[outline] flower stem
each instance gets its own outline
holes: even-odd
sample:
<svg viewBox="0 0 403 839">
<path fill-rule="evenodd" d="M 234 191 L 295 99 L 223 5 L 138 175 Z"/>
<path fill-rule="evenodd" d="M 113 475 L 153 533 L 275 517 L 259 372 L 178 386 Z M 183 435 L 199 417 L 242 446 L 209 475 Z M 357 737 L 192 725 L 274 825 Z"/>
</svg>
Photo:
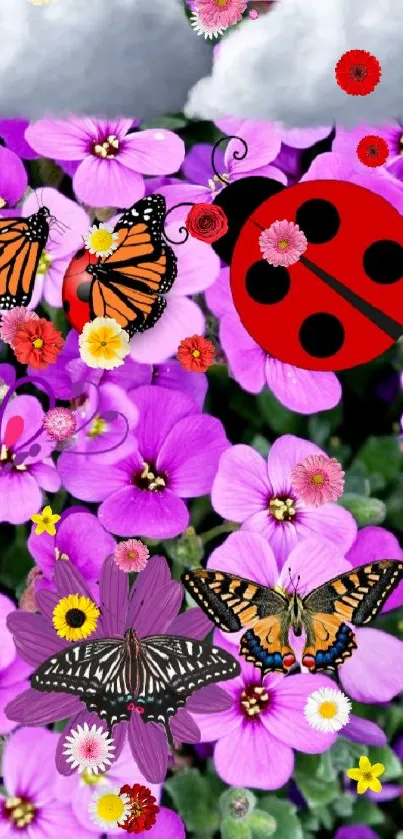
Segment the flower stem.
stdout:
<svg viewBox="0 0 403 839">
<path fill-rule="evenodd" d="M 221 535 L 233 532 L 239 529 L 239 524 L 230 522 L 224 522 L 224 523 L 215 527 L 204 533 L 199 535 L 199 537 L 202 541 L 203 545 L 206 545 L 207 543 Z"/>
</svg>

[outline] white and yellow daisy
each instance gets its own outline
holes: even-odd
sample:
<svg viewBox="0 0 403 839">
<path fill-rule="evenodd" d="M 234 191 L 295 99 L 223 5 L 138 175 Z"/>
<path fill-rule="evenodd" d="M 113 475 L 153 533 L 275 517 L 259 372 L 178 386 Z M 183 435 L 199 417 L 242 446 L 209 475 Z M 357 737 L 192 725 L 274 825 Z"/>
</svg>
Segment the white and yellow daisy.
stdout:
<svg viewBox="0 0 403 839">
<path fill-rule="evenodd" d="M 340 730 L 348 723 L 351 710 L 351 702 L 346 695 L 337 689 L 323 687 L 309 695 L 304 709 L 304 715 L 307 721 L 312 728 L 325 732 L 335 732 Z"/>
<path fill-rule="evenodd" d="M 101 726 L 97 727 L 94 723 L 90 729 L 86 721 L 83 726 L 77 725 L 77 729 L 71 729 L 70 734 L 65 740 L 63 753 L 66 757 L 67 763 L 70 763 L 73 770 L 77 768 L 80 774 L 84 772 L 93 773 L 97 775 L 99 771 L 103 773 L 107 770 L 107 764 L 112 764 L 114 748 L 113 739 L 108 736 L 108 732 L 104 730 Z"/>
<path fill-rule="evenodd" d="M 224 33 L 227 27 L 222 27 L 218 29 L 214 27 L 210 27 L 207 25 L 202 23 L 200 19 L 199 15 L 196 11 L 195 13 L 191 15 L 190 22 L 191 26 L 195 31 L 198 36 L 203 35 L 205 39 L 210 39 L 217 38 Z"/>
<path fill-rule="evenodd" d="M 113 226 L 103 223 L 98 224 L 100 225 L 93 225 L 89 230 L 87 234 L 83 236 L 86 249 L 88 250 L 90 254 L 94 254 L 99 257 L 106 257 L 111 255 L 118 247 L 118 234 L 114 231 Z"/>
<path fill-rule="evenodd" d="M 103 787 L 94 793 L 89 805 L 89 813 L 91 820 L 105 831 L 108 831 L 121 826 L 131 812 L 130 798 L 125 794 L 119 794 L 119 787 Z"/>
<path fill-rule="evenodd" d="M 108 370 L 114 369 L 122 365 L 130 350 L 128 333 L 122 329 L 115 319 L 111 318 L 97 317 L 93 321 L 86 323 L 79 337 L 79 347 L 81 359 L 90 367 Z"/>
</svg>

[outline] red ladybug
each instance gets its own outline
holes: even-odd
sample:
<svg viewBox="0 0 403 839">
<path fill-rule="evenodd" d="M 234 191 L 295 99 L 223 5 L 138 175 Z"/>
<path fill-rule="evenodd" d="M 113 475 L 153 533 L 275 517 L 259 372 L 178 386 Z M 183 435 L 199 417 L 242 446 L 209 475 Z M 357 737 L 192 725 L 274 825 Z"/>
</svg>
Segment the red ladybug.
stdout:
<svg viewBox="0 0 403 839">
<path fill-rule="evenodd" d="M 234 303 L 244 327 L 259 345 L 275 358 L 305 369 L 325 371 L 343 370 L 365 363 L 385 352 L 403 334 L 403 218 L 386 200 L 366 189 L 346 182 L 332 181 L 310 181 L 286 188 L 275 181 L 261 177 L 250 177 L 235 182 L 222 190 L 213 201 L 225 211 L 229 224 L 229 232 L 212 246 L 223 261 L 231 265 L 230 280 Z M 308 240 L 308 247 L 297 263 L 287 267 L 273 267 L 263 258 L 259 245 L 259 235 L 278 219 L 297 223 Z"/>
<path fill-rule="evenodd" d="M 89 264 L 94 264 L 99 260 L 95 254 L 90 254 L 87 249 L 83 248 L 72 258 L 63 280 L 62 294 L 63 308 L 70 325 L 79 332 L 81 332 L 85 324 L 90 321 L 90 309 L 89 300 L 92 277 L 86 270 Z"/>
</svg>

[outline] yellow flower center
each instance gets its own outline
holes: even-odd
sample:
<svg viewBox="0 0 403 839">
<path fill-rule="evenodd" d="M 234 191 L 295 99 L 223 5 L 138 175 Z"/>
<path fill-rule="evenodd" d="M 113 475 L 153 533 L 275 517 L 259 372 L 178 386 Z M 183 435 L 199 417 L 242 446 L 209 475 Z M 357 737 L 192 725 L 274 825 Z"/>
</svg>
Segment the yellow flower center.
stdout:
<svg viewBox="0 0 403 839">
<path fill-rule="evenodd" d="M 269 704 L 269 696 L 266 689 L 262 686 L 250 685 L 241 692 L 240 701 L 241 709 L 247 718 L 253 719 L 259 716 L 261 712 L 266 710 Z"/>
<path fill-rule="evenodd" d="M 323 474 L 319 473 L 317 473 L 311 476 L 313 477 L 311 479 L 313 484 L 314 483 L 316 485 L 323 485 L 324 481 L 324 477 Z"/>
<path fill-rule="evenodd" d="M 44 250 L 39 260 L 37 271 L 37 274 L 44 275 L 47 273 L 52 263 L 52 259 L 50 255 Z"/>
<path fill-rule="evenodd" d="M 279 240 L 278 245 L 279 249 L 282 250 L 287 250 L 289 246 L 289 241 L 285 239 L 281 239 L 283 240 Z"/>
<path fill-rule="evenodd" d="M 335 703 L 331 701 L 325 701 L 321 703 L 319 709 L 319 713 L 323 718 L 328 719 L 332 719 L 336 715 L 337 711 L 337 707 Z"/>
<path fill-rule="evenodd" d="M 105 432 L 107 427 L 105 420 L 101 417 L 96 417 L 91 426 L 87 436 L 91 438 L 95 438 L 99 436 Z"/>
<path fill-rule="evenodd" d="M 221 8 L 226 6 L 228 2 L 228 0 L 215 0 L 217 6 L 221 7 Z"/>
<path fill-rule="evenodd" d="M 3 464 L 8 463 L 13 463 L 15 459 L 15 454 L 8 450 L 4 443 L 2 445 L 0 451 L 0 464 L 3 463 Z M 28 469 L 24 463 L 13 467 L 16 471 L 25 471 Z"/>
<path fill-rule="evenodd" d="M 65 560 L 69 561 L 69 557 L 67 554 L 63 553 L 60 552 L 57 547 L 54 548 L 55 556 L 56 560 Z"/>
<path fill-rule="evenodd" d="M 39 338 L 37 338 L 32 342 L 33 344 L 33 345 L 36 349 L 40 349 L 43 347 L 44 343 L 43 339 Z"/>
<path fill-rule="evenodd" d="M 96 774 L 91 772 L 86 768 L 81 775 L 81 779 L 85 785 L 96 786 L 102 783 L 104 778 L 104 774 Z"/>
<path fill-rule="evenodd" d="M 94 251 L 98 253 L 102 253 L 110 249 L 114 242 L 112 234 L 110 231 L 101 228 L 92 233 L 89 241 L 91 247 Z"/>
<path fill-rule="evenodd" d="M 2 209 L 6 207 L 7 206 L 7 202 L 4 198 L 0 196 L 0 209 Z"/>
<path fill-rule="evenodd" d="M 199 358 L 201 354 L 199 350 L 197 349 L 196 349 L 192 352 L 192 356 L 195 358 Z"/>
<path fill-rule="evenodd" d="M 269 507 L 269 511 L 273 518 L 281 522 L 290 522 L 296 514 L 295 503 L 291 498 L 274 498 L 270 500 Z"/>
<path fill-rule="evenodd" d="M 144 468 L 142 472 L 139 477 L 139 485 L 141 489 L 146 489 L 150 491 L 159 491 L 166 486 L 166 482 L 164 478 L 155 474 L 151 469 L 150 465 L 145 462 L 143 464 Z"/>
<path fill-rule="evenodd" d="M 124 811 L 124 805 L 120 797 L 116 794 L 108 793 L 100 798 L 97 803 L 97 814 L 99 818 L 105 821 L 116 822 L 122 818 Z"/>
<path fill-rule="evenodd" d="M 11 798 L 7 798 L 4 803 L 6 814 L 12 823 L 16 828 L 22 829 L 31 824 L 35 817 L 35 809 L 34 805 L 24 798 L 18 797 L 13 797 Z"/>
<path fill-rule="evenodd" d="M 93 148 L 94 155 L 103 159 L 111 159 L 116 157 L 118 153 L 120 147 L 120 143 L 118 138 L 114 135 L 109 135 L 107 139 L 101 144 L 95 144 Z"/>
</svg>

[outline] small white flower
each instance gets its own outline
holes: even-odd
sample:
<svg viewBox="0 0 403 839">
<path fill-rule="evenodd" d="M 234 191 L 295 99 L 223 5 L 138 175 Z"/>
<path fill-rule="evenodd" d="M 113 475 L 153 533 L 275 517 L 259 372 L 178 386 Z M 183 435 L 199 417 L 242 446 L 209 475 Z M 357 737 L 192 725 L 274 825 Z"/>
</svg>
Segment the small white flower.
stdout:
<svg viewBox="0 0 403 839">
<path fill-rule="evenodd" d="M 105 831 L 109 831 L 122 825 L 125 820 L 131 812 L 130 798 L 125 794 L 119 794 L 119 787 L 104 787 L 94 793 L 90 802 L 88 810 L 91 820 Z"/>
<path fill-rule="evenodd" d="M 101 222 L 99 225 L 94 225 L 89 229 L 88 233 L 83 236 L 85 246 L 89 253 L 101 257 L 106 257 L 111 255 L 118 247 L 118 235 L 111 226 Z"/>
<path fill-rule="evenodd" d="M 210 27 L 202 23 L 200 19 L 199 15 L 196 11 L 190 18 L 190 23 L 192 27 L 198 35 L 203 35 L 205 39 L 211 39 L 216 38 L 223 34 L 228 27 L 223 27 L 219 29 L 213 28 L 215 27 Z"/>
<path fill-rule="evenodd" d="M 351 701 L 339 689 L 325 688 L 318 689 L 308 696 L 307 702 L 304 708 L 304 715 L 307 721 L 312 728 L 325 732 L 335 732 L 340 730 L 348 723 L 351 710 Z"/>
<path fill-rule="evenodd" d="M 79 774 L 86 770 L 90 773 L 98 774 L 99 771 L 105 772 L 107 768 L 107 764 L 112 764 L 114 747 L 112 739 L 108 737 L 108 733 L 103 730 L 102 726 L 97 727 L 94 723 L 90 729 L 86 721 L 83 726 L 78 725 L 76 729 L 72 729 L 69 736 L 66 737 L 64 745 L 65 747 L 63 753 L 66 757 L 67 763 L 71 763 L 73 769 L 78 768 Z"/>
</svg>

